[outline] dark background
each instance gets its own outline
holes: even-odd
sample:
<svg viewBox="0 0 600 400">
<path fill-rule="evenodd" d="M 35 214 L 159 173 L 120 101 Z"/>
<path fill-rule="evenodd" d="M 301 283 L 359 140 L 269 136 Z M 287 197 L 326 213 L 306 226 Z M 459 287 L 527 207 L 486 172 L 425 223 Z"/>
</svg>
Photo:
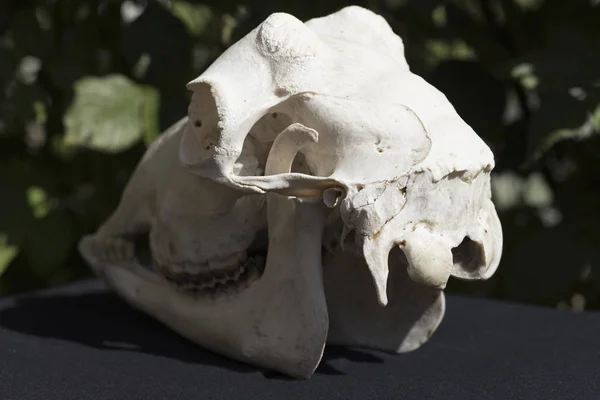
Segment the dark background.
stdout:
<svg viewBox="0 0 600 400">
<path fill-rule="evenodd" d="M 168 126 L 185 115 L 189 96 L 184 85 L 203 71 L 220 53 L 275 11 L 289 12 L 302 20 L 326 15 L 352 3 L 381 13 L 404 41 L 410 67 L 446 94 L 462 116 L 490 146 L 496 155 L 496 167 L 492 178 L 494 199 L 504 227 L 505 249 L 498 273 L 488 282 L 466 283 L 452 281 L 447 291 L 580 311 L 600 308 L 600 42 L 600 0 L 460 0 L 448 1 L 416 0 L 368 0 L 355 2 L 314 0 L 181 1 L 3 0 L 0 4 L 0 296 L 46 287 L 92 275 L 75 248 L 81 235 L 95 231 L 115 207 L 126 182 L 149 142 Z"/>
</svg>

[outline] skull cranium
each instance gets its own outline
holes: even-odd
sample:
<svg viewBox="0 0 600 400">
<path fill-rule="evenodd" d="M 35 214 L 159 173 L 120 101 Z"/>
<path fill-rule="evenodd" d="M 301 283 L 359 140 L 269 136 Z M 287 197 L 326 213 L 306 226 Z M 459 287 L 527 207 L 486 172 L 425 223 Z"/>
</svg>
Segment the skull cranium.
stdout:
<svg viewBox="0 0 600 400">
<path fill-rule="evenodd" d="M 459 116 L 443 94 L 410 71 L 404 58 L 402 42 L 381 17 L 354 5 L 333 14 L 303 23 L 288 14 L 274 14 L 228 50 L 188 87 L 194 91 L 187 118 L 181 120 L 152 145 L 131 178 L 118 209 L 96 233 L 83 239 L 79 248 L 88 261 L 127 301 L 199 344 L 236 359 L 306 379 L 318 366 L 326 342 L 400 352 L 414 350 L 428 339 L 440 322 L 444 312 L 443 289 L 450 276 L 466 279 L 485 279 L 492 275 L 498 265 L 502 248 L 502 229 L 491 199 L 489 174 L 494 165 L 492 152 Z M 153 272 L 137 259 L 129 234 L 149 233 Z"/>
</svg>

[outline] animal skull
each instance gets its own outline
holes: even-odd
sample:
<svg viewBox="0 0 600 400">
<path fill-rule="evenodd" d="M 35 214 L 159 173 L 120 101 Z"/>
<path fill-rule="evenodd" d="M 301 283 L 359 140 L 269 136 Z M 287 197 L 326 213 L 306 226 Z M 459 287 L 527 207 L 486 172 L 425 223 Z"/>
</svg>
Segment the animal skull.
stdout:
<svg viewBox="0 0 600 400">
<path fill-rule="evenodd" d="M 496 271 L 502 250 L 502 231 L 491 197 L 489 175 L 494 163 L 491 151 L 456 112 L 443 94 L 410 71 L 405 60 L 402 41 L 380 16 L 353 5 L 330 15 L 303 23 L 288 14 L 274 14 L 228 50 L 188 87 L 194 92 L 187 117 L 178 122 L 148 149 L 128 184 L 118 208 L 96 233 L 81 240 L 80 251 L 92 267 L 126 300 L 194 342 L 236 359 L 300 378 L 309 378 L 319 364 L 325 343 L 362 346 L 393 352 L 413 351 L 426 341 L 439 324 L 444 312 L 443 289 L 450 276 L 466 279 L 486 279 Z M 148 234 L 153 262 L 141 262 L 132 235 Z"/>
</svg>

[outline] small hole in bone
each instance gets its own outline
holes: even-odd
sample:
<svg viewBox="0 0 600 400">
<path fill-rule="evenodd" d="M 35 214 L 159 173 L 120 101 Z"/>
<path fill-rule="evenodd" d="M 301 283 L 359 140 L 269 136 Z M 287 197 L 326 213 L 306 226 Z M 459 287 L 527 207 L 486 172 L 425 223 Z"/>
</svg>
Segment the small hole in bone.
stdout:
<svg viewBox="0 0 600 400">
<path fill-rule="evenodd" d="M 201 120 L 198 120 L 194 121 L 194 126 L 196 127 L 200 127 L 202 126 L 202 122 Z"/>
<path fill-rule="evenodd" d="M 278 114 L 275 112 L 271 114 L 272 118 L 277 118 Z"/>
<path fill-rule="evenodd" d="M 460 245 L 452 249 L 454 269 L 459 269 L 465 272 L 471 273 L 484 266 L 485 264 L 485 256 L 483 248 L 481 244 L 472 240 L 468 236 L 463 239 Z"/>
<path fill-rule="evenodd" d="M 325 190 L 323 193 L 323 199 L 324 203 L 327 207 L 332 208 L 336 207 L 339 203 L 340 199 L 342 195 L 342 191 L 340 189 L 336 188 L 332 188 Z"/>
<path fill-rule="evenodd" d="M 382 148 L 378 147 L 377 150 L 379 153 L 383 153 L 384 151 Z"/>
<path fill-rule="evenodd" d="M 289 93 L 286 89 L 282 88 L 277 88 L 275 91 L 275 95 L 279 97 L 281 97 L 285 96 Z"/>
</svg>

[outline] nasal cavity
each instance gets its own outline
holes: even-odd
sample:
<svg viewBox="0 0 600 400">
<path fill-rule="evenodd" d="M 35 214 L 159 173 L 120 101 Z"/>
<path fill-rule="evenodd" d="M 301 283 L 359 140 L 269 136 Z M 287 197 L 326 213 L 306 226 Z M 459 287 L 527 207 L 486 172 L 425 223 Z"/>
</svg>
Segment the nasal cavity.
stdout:
<svg viewBox="0 0 600 400">
<path fill-rule="evenodd" d="M 460 245 L 452 249 L 453 261 L 453 274 L 459 276 L 465 275 L 468 276 L 476 275 L 485 265 L 485 255 L 484 250 L 481 244 L 472 240 L 467 235 L 463 240 Z"/>
</svg>

